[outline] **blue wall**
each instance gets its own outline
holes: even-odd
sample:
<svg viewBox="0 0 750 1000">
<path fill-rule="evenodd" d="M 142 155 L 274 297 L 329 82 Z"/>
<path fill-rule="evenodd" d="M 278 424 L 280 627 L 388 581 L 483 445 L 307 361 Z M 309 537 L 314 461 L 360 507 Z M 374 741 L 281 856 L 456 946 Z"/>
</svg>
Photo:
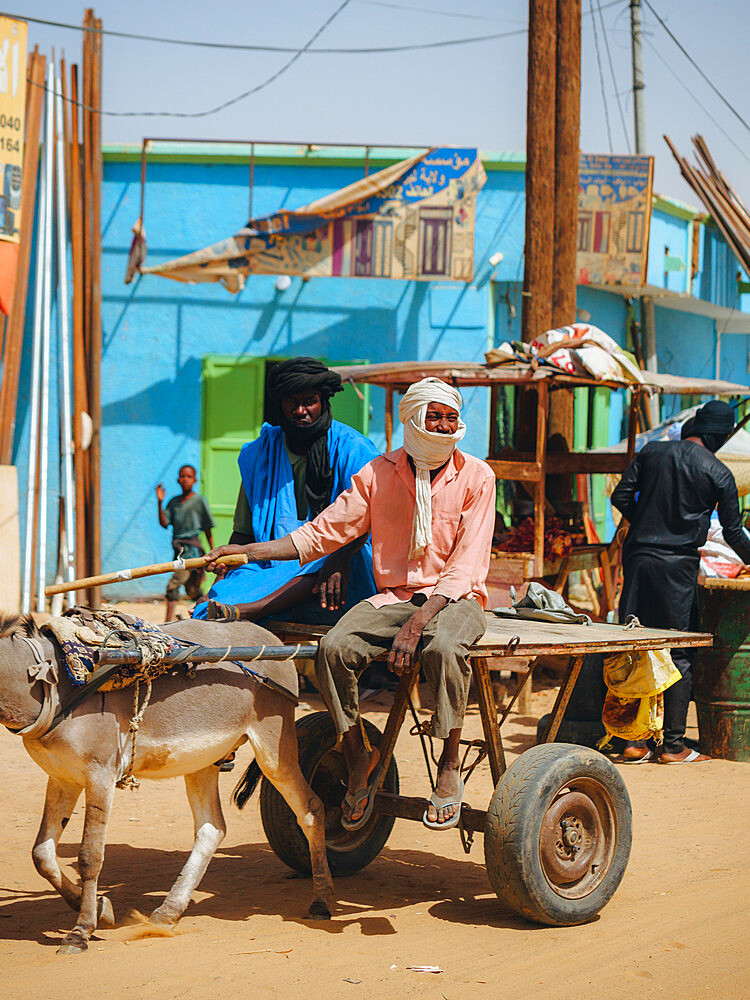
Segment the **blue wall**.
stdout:
<svg viewBox="0 0 750 1000">
<path fill-rule="evenodd" d="M 210 353 L 259 356 L 309 354 L 342 361 L 366 358 L 371 362 L 423 359 L 479 362 L 489 346 L 520 334 L 524 225 L 524 175 L 522 169 L 488 169 L 488 182 L 478 198 L 474 280 L 471 284 L 357 279 L 293 279 L 289 290 L 277 292 L 273 276 L 251 277 L 242 293 L 233 296 L 218 285 L 187 285 L 147 275 L 126 287 L 123 283 L 133 224 L 140 211 L 140 163 L 106 159 L 102 200 L 103 247 L 102 470 L 102 566 L 107 570 L 170 558 L 169 534 L 157 524 L 154 485 L 162 480 L 171 496 L 180 464 L 200 464 L 202 358 Z M 245 223 L 248 216 L 248 163 L 193 163 L 174 160 L 149 164 L 145 211 L 149 265 L 172 258 L 227 237 Z M 295 208 L 362 177 L 362 166 L 257 163 L 255 170 L 253 214 L 263 215 L 284 207 Z M 660 359 L 666 370 L 695 375 L 713 374 L 713 322 L 659 309 L 657 318 Z M 577 304 L 591 313 L 591 320 L 624 344 L 627 310 L 622 296 L 581 287 Z M 484 458 L 488 438 L 489 394 L 481 388 L 465 392 L 466 450 Z M 652 234 L 652 269 L 663 265 L 663 245 L 687 261 L 688 222 L 657 213 Z M 20 393 L 16 448 L 22 504 L 27 482 L 28 386 L 31 322 L 29 318 Z M 726 338 L 723 346 L 722 375 L 741 379 L 746 363 L 746 338 Z M 373 390 L 371 437 L 380 448 L 384 447 L 383 391 Z M 160 592 L 165 582 L 159 578 L 108 589 L 111 596 Z M 54 576 L 58 511 L 54 503 L 49 511 L 50 552 L 48 578 Z M 58 494 L 56 430 L 49 439 L 52 496 Z M 619 440 L 622 404 L 614 400 L 610 412 L 610 441 Z M 504 258 L 494 270 L 487 259 L 500 250 Z M 51 427 L 57 428 L 56 409 L 51 416 Z M 511 317 L 505 293 L 516 313 Z M 685 280 L 682 271 L 669 278 Z"/>
</svg>

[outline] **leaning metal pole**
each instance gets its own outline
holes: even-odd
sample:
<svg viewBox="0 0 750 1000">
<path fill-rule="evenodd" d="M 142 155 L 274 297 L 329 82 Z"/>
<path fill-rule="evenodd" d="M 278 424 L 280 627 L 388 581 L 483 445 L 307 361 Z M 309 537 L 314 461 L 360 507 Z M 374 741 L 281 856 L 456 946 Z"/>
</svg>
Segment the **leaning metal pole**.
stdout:
<svg viewBox="0 0 750 1000">
<path fill-rule="evenodd" d="M 53 206 L 54 102 L 55 76 L 54 65 L 50 60 L 47 77 L 45 159 L 45 183 L 46 189 L 44 239 L 43 308 L 41 374 L 41 392 L 39 484 L 39 569 L 37 581 L 37 599 L 36 610 L 43 613 L 46 609 L 45 591 L 47 530 L 47 508 L 49 433 L 50 356 L 51 338 L 51 314 L 52 304 L 51 287 Z"/>
<path fill-rule="evenodd" d="M 31 368 L 29 450 L 23 577 L 21 607 L 23 613 L 28 614 L 32 609 L 32 585 L 33 565 L 35 557 L 33 542 L 34 538 L 34 501 L 37 483 L 37 455 L 39 444 L 39 409 L 42 329 L 44 256 L 43 252 L 46 211 L 46 146 L 42 146 L 37 223 L 33 337 Z M 43 133 L 43 144 L 47 138 Z"/>
<path fill-rule="evenodd" d="M 63 120 L 62 77 L 57 74 L 55 94 L 57 201 L 57 251 L 58 295 L 57 299 L 59 343 L 61 474 L 65 529 L 64 575 L 69 582 L 76 577 L 75 552 L 75 486 L 73 469 L 71 395 L 72 391 L 67 260 L 67 241 L 65 155 Z M 73 593 L 69 591 L 67 598 L 69 608 L 75 603 Z"/>
</svg>

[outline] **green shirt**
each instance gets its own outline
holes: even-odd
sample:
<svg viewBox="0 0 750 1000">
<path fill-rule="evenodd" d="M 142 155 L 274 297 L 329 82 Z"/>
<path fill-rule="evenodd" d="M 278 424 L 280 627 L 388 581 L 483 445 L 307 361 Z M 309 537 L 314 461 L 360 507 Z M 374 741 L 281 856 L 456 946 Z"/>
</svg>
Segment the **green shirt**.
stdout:
<svg viewBox="0 0 750 1000">
<path fill-rule="evenodd" d="M 284 442 L 293 472 L 295 498 L 297 509 L 297 515 L 300 520 L 306 520 L 309 513 L 309 507 L 306 489 L 306 476 L 307 454 L 297 455 L 290 450 L 285 437 Z M 233 528 L 234 532 L 253 538 L 252 517 L 248 501 L 243 486 L 240 485 L 233 521 Z"/>
<path fill-rule="evenodd" d="M 170 499 L 165 508 L 166 521 L 173 527 L 173 544 L 177 544 L 180 539 L 191 539 L 200 535 L 201 531 L 207 533 L 213 529 L 214 522 L 207 502 L 202 495 L 195 493 L 184 501 L 181 494 Z M 195 545 L 183 545 L 183 558 L 193 558 L 203 554 L 201 548 Z"/>
</svg>

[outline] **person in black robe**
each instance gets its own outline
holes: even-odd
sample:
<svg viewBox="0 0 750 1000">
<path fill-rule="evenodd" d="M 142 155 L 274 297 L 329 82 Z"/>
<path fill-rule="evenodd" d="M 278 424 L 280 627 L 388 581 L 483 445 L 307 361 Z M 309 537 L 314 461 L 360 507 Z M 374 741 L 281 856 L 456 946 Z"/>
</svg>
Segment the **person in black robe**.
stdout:
<svg viewBox="0 0 750 1000">
<path fill-rule="evenodd" d="M 745 563 L 750 562 L 750 534 L 741 526 L 737 488 L 732 473 L 714 454 L 726 441 L 734 427 L 734 414 L 729 404 L 716 400 L 706 403 L 684 427 L 681 441 L 649 442 L 626 469 L 612 496 L 612 503 L 630 524 L 623 547 L 624 584 L 620 602 L 620 621 L 636 615 L 643 626 L 683 630 L 697 630 L 697 584 L 700 559 L 699 549 L 705 544 L 712 512 L 717 509 L 725 540 Z M 671 654 L 682 678 L 664 692 L 664 741 L 658 758 L 661 763 L 683 763 L 709 759 L 686 746 L 684 740 L 691 689 L 691 650 L 674 648 Z M 655 759 L 658 749 L 636 744 L 627 747 L 623 757 L 632 762 Z"/>
</svg>

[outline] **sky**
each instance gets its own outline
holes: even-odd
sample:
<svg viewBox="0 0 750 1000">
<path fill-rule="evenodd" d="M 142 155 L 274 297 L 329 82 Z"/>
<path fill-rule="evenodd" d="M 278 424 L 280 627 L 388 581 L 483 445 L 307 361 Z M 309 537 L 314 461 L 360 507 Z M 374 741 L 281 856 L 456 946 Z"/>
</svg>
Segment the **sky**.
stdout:
<svg viewBox="0 0 750 1000">
<path fill-rule="evenodd" d="M 524 151 L 525 138 L 527 2 L 521 0 L 251 0 L 101 0 L 94 8 L 105 29 L 182 39 L 301 48 L 335 14 L 311 47 L 354 48 L 416 44 L 496 34 L 506 37 L 443 48 L 384 54 L 303 54 L 269 86 L 217 113 L 201 117 L 132 116 L 103 118 L 103 142 L 140 142 L 143 136 L 346 143 L 476 146 L 485 151 Z M 681 153 L 693 160 L 690 136 L 702 133 L 723 173 L 748 204 L 750 200 L 750 133 L 668 37 L 643 0 L 646 131 L 648 152 L 655 156 L 654 190 L 698 207 L 697 198 L 683 180 L 662 136 L 668 133 Z M 186 47 L 106 37 L 103 46 L 103 107 L 104 111 L 193 113 L 208 110 L 258 85 L 283 68 L 291 54 Z M 627 0 L 583 0 L 581 149 L 590 153 L 626 153 L 634 150 L 629 6 Z M 750 122 L 745 67 L 750 47 L 743 0 L 648 0 L 698 66 L 741 117 Z M 29 39 L 45 53 L 64 54 L 68 62 L 81 62 L 81 32 L 29 23 Z M 72 0 L 19 0 L 6 13 L 81 25 L 85 8 Z"/>
</svg>

